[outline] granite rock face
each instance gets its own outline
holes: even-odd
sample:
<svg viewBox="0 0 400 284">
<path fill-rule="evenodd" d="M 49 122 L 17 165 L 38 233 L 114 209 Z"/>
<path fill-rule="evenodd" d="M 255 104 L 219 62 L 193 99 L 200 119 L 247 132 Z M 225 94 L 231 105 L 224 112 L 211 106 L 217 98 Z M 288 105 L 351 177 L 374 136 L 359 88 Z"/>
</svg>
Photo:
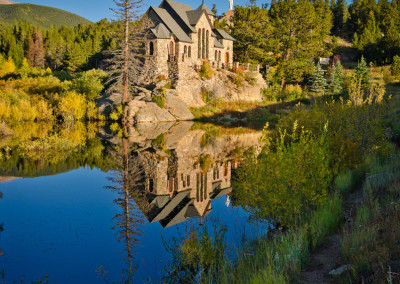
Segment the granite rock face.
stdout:
<svg viewBox="0 0 400 284">
<path fill-rule="evenodd" d="M 165 96 L 166 100 L 165 104 L 165 108 L 178 120 L 185 120 L 183 121 L 189 120 L 193 120 L 194 118 L 193 114 L 190 111 L 186 103 L 184 102 L 178 97 L 172 94 L 167 93 Z"/>
<path fill-rule="evenodd" d="M 151 102 L 149 103 L 145 103 L 145 105 L 139 109 L 134 118 L 135 122 L 140 123 L 162 122 L 167 122 L 176 121 L 175 117 L 171 115 L 171 114 L 167 109 L 163 108 L 163 109 L 159 107 L 156 103 Z"/>
<path fill-rule="evenodd" d="M 267 85 L 261 74 L 255 72 L 247 75 L 253 78 L 254 82 L 251 84 L 245 80 L 242 80 L 242 84 L 240 87 L 235 84 L 233 79 L 236 75 L 235 73 L 225 70 L 216 71 L 210 78 L 201 78 L 195 70 L 191 68 L 181 68 L 180 73 L 180 77 L 176 84 L 176 90 L 180 98 L 190 107 L 200 107 L 205 105 L 205 103 L 202 99 L 202 93 L 205 89 L 209 93 L 211 97 L 210 99 L 220 99 L 224 101 L 236 101 L 261 102 L 263 98 L 260 92 L 267 87 Z"/>
</svg>

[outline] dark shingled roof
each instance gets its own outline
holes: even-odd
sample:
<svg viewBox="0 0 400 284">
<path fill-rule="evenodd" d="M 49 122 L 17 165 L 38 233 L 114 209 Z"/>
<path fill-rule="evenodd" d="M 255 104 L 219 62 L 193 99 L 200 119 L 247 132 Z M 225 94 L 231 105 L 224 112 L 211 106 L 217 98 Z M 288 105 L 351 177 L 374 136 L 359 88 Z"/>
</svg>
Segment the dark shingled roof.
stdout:
<svg viewBox="0 0 400 284">
<path fill-rule="evenodd" d="M 214 47 L 220 48 L 224 48 L 224 45 L 220 42 L 219 41 L 216 37 L 214 41 Z"/>
<path fill-rule="evenodd" d="M 188 18 L 190 22 L 190 24 L 194 26 L 195 25 L 197 24 L 204 12 L 205 11 L 201 10 L 197 9 L 199 10 L 192 10 L 187 12 Z"/>
<path fill-rule="evenodd" d="M 160 5 L 160 7 L 161 9 L 164 3 L 164 2 L 168 3 L 172 8 L 179 16 L 187 26 L 189 28 L 194 32 L 194 30 L 190 23 L 187 13 L 188 11 L 192 11 L 193 10 L 191 6 L 185 4 L 170 0 L 164 0 Z"/>
<path fill-rule="evenodd" d="M 167 39 L 171 38 L 171 33 L 166 26 L 162 23 L 159 23 L 155 28 L 151 29 L 151 30 L 155 36 L 159 39 Z"/>
<path fill-rule="evenodd" d="M 201 4 L 203 5 L 200 5 L 198 9 L 205 10 L 208 15 L 216 16 L 215 15 L 205 4 Z"/>
<path fill-rule="evenodd" d="M 192 39 L 189 37 L 166 10 L 162 8 L 159 8 L 152 6 L 151 7 L 160 18 L 169 30 L 177 37 L 179 41 L 191 43 L 193 43 Z"/>
<path fill-rule="evenodd" d="M 215 30 L 223 39 L 228 40 L 235 41 L 235 39 L 226 32 L 224 30 L 220 29 L 215 29 Z"/>
</svg>

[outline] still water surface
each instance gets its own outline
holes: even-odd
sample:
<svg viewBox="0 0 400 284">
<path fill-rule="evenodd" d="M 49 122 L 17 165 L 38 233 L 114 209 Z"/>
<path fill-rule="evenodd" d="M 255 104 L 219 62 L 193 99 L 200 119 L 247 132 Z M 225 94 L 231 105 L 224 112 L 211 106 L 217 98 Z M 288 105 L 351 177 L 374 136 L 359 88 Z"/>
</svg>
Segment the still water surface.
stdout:
<svg viewBox="0 0 400 284">
<path fill-rule="evenodd" d="M 213 128 L 185 123 L 178 124 L 146 125 L 130 129 L 128 139 L 122 139 L 107 129 L 100 130 L 94 137 L 85 130 L 85 140 L 79 151 L 73 151 L 66 157 L 58 157 L 54 154 L 35 155 L 31 152 L 24 152 L 23 143 L 15 137 L 2 144 L 4 156 L 0 161 L 0 191 L 2 195 L 0 202 L 0 270 L 4 270 L 6 281 L 23 280 L 28 281 L 42 279 L 47 274 L 51 282 L 60 283 L 95 283 L 108 281 L 120 281 L 129 269 L 134 269 L 134 283 L 159 283 L 166 272 L 170 258 L 164 244 L 173 241 L 173 237 L 182 237 L 191 229 L 199 230 L 206 226 L 212 231 L 215 226 L 225 225 L 227 229 L 226 238 L 229 250 L 233 254 L 243 241 L 266 233 L 266 224 L 249 222 L 247 213 L 230 198 L 232 193 L 231 180 L 235 170 L 240 164 L 240 157 L 246 150 L 259 148 L 260 131 L 244 128 Z M 62 139 L 78 139 L 71 128 L 68 132 L 56 131 Z M 39 135 L 43 140 L 43 135 L 35 132 L 27 139 L 34 142 Z M 54 135 L 54 130 L 49 130 L 45 135 Z M 49 147 L 46 151 L 55 150 Z"/>
</svg>

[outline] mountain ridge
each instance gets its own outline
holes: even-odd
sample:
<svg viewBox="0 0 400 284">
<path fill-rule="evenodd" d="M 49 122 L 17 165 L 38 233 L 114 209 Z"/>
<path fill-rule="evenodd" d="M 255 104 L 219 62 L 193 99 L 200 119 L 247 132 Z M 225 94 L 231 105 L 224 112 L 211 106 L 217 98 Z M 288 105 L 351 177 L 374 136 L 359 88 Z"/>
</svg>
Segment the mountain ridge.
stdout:
<svg viewBox="0 0 400 284">
<path fill-rule="evenodd" d="M 72 27 L 82 24 L 90 24 L 92 22 L 78 15 L 64 10 L 52 7 L 32 4 L 18 3 L 8 0 L 0 0 L 0 23 L 13 24 L 19 21 L 25 21 L 48 30 L 52 25 Z"/>
<path fill-rule="evenodd" d="M 6 5 L 15 4 L 19 4 L 10 0 L 0 0 L 0 4 Z"/>
</svg>

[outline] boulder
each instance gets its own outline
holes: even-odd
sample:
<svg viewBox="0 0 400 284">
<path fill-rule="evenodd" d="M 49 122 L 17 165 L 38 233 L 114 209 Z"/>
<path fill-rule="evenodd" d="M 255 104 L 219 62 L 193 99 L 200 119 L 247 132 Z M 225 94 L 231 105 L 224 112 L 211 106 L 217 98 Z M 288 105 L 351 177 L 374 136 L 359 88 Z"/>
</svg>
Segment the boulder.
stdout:
<svg viewBox="0 0 400 284">
<path fill-rule="evenodd" d="M 179 97 L 173 95 L 173 94 L 168 93 L 164 95 L 166 100 L 165 105 L 165 107 L 176 119 L 181 120 L 187 121 L 189 120 L 193 120 L 194 118 L 193 114 L 190 111 L 186 103 L 182 101 Z"/>
<path fill-rule="evenodd" d="M 176 121 L 176 119 L 171 115 L 167 109 L 162 109 L 152 102 L 148 103 L 142 102 L 146 104 L 144 105 L 146 106 L 140 108 L 138 112 L 136 114 L 135 118 L 134 118 L 137 123 L 142 123 L 161 122 L 165 122 Z"/>
</svg>

